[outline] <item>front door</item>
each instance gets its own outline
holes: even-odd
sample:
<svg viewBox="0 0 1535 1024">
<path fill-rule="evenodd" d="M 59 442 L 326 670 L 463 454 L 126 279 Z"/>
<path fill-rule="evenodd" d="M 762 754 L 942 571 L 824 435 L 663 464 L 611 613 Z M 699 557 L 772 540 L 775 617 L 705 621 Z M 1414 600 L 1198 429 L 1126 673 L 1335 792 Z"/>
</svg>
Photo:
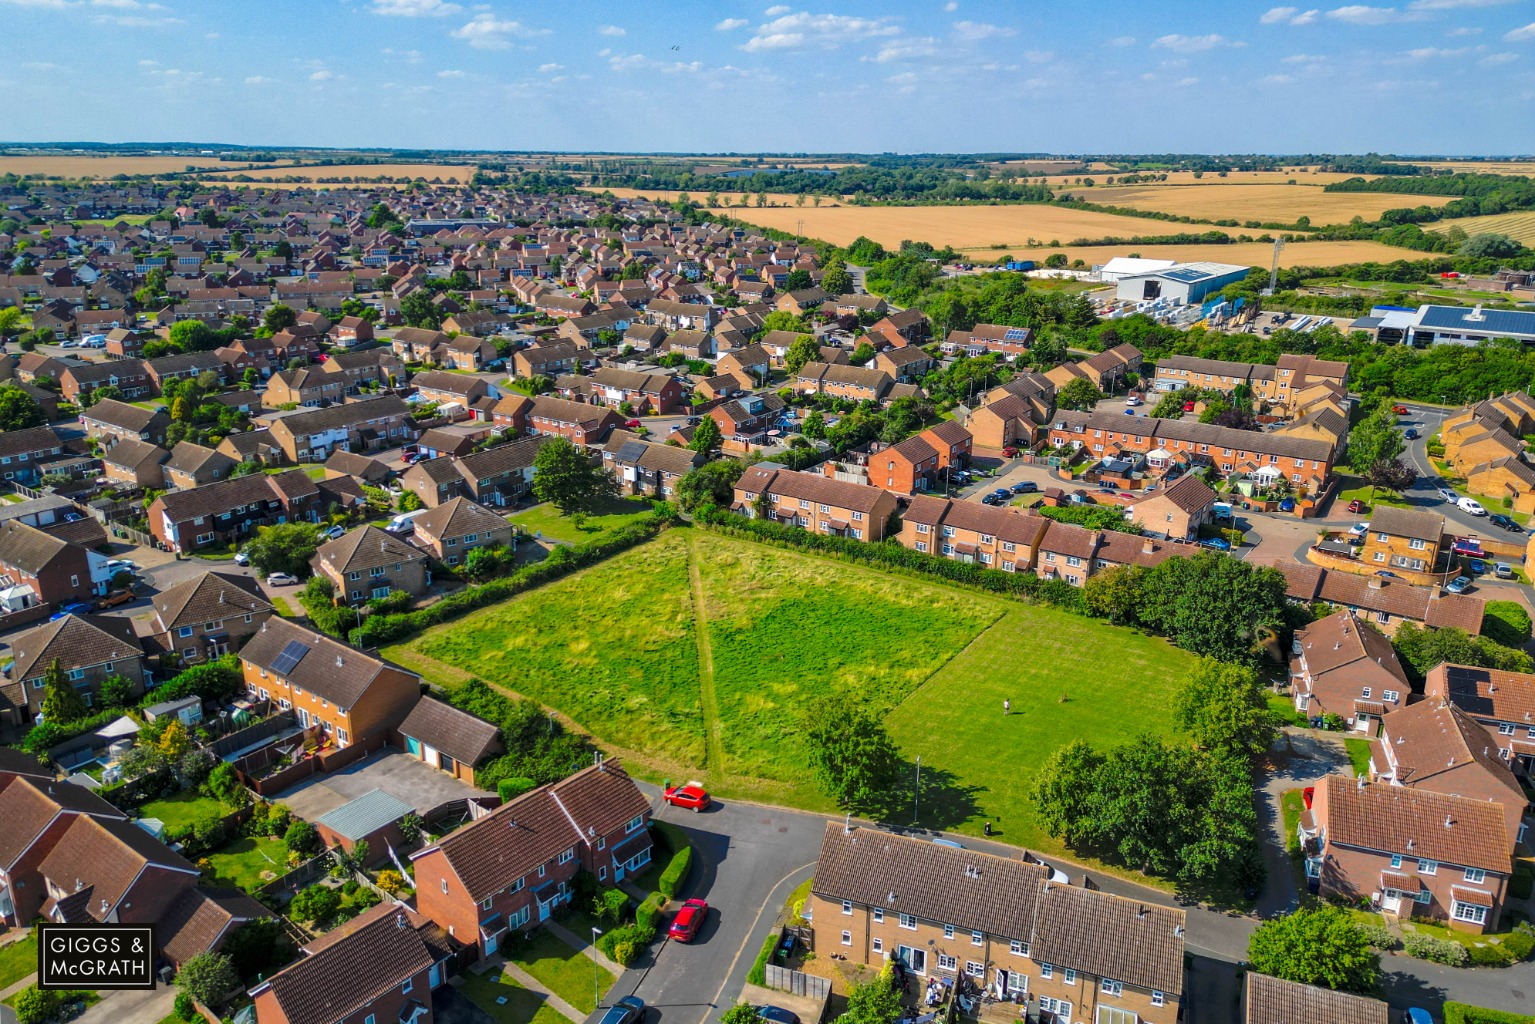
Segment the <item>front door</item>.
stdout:
<svg viewBox="0 0 1535 1024">
<path fill-rule="evenodd" d="M 490 935 L 485 939 L 486 953 L 487 956 L 496 952 L 498 944 L 498 940 L 499 932 Z"/>
<path fill-rule="evenodd" d="M 1392 913 L 1399 913 L 1401 904 L 1401 893 L 1397 890 L 1388 888 L 1384 890 L 1382 902 L 1382 908 L 1385 912 Z"/>
<path fill-rule="evenodd" d="M 433 964 L 430 969 L 429 974 L 429 987 L 434 989 L 441 984 L 441 966 L 438 964 Z"/>
<path fill-rule="evenodd" d="M 538 901 L 538 918 L 540 922 L 546 921 L 549 917 L 555 902 L 552 898 L 548 902 Z"/>
</svg>

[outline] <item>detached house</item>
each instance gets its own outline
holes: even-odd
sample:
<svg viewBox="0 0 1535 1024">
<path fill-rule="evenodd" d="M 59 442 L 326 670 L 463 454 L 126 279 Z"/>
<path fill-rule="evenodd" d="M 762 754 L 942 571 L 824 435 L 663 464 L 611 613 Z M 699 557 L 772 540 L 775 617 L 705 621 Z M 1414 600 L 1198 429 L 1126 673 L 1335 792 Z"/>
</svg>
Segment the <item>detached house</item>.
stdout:
<svg viewBox="0 0 1535 1024">
<path fill-rule="evenodd" d="M 1353 613 L 1345 609 L 1315 622 L 1296 634 L 1290 674 L 1296 710 L 1314 722 L 1332 714 L 1339 717 L 1349 729 L 1374 736 L 1382 717 L 1403 705 L 1411 690 L 1410 683 L 1387 636 L 1361 625 Z"/>
<path fill-rule="evenodd" d="M 1137 500 L 1134 513 L 1135 521 L 1148 531 L 1172 539 L 1196 539 L 1200 525 L 1213 521 L 1214 507 L 1218 496 L 1198 475 L 1190 473 L 1159 490 L 1146 494 Z"/>
<path fill-rule="evenodd" d="M 1445 524 L 1444 515 L 1426 511 L 1395 508 L 1378 504 L 1372 511 L 1368 530 L 1365 535 L 1360 560 L 1369 564 L 1420 573 L 1433 573 L 1438 560 Z"/>
<path fill-rule="evenodd" d="M 215 659 L 232 650 L 236 650 L 271 617 L 275 608 L 261 593 L 255 579 L 225 573 L 206 572 L 164 590 L 154 598 L 153 639 L 165 650 L 175 652 L 186 665 Z"/>
<path fill-rule="evenodd" d="M 332 581 L 336 601 L 343 603 L 359 603 L 386 597 L 394 590 L 420 597 L 431 583 L 426 554 L 377 527 L 364 525 L 322 545 L 311 561 L 315 571 Z"/>
<path fill-rule="evenodd" d="M 1497 754 L 1517 776 L 1529 776 L 1535 765 L 1535 675 L 1443 663 L 1428 671 L 1424 688 L 1428 700 L 1451 701 L 1462 712 L 1480 724 L 1495 747 Z"/>
<path fill-rule="evenodd" d="M 182 440 L 170 451 L 169 458 L 162 466 L 165 488 L 187 490 L 229 479 L 231 471 L 239 464 L 233 458 L 214 449 Z"/>
</svg>

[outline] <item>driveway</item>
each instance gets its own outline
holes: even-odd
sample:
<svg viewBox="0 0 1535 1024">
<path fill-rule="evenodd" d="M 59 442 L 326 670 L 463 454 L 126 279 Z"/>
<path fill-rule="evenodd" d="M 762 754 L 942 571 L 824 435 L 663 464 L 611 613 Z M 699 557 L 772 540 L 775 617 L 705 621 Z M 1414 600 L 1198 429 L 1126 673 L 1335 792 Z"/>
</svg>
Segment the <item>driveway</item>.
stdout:
<svg viewBox="0 0 1535 1024">
<path fill-rule="evenodd" d="M 177 991 L 173 985 L 158 984 L 154 990 L 120 990 L 104 992 L 101 1001 L 86 1009 L 76 1020 L 79 1024 L 157 1024 L 171 1013 Z"/>
<path fill-rule="evenodd" d="M 1341 740 L 1300 729 L 1286 728 L 1277 742 L 1273 768 L 1267 773 L 1258 792 L 1258 821 L 1267 876 L 1266 885 L 1258 900 L 1257 915 L 1266 919 L 1294 910 L 1299 906 L 1299 895 L 1292 875 L 1289 855 L 1286 851 L 1281 799 L 1285 791 L 1310 785 L 1323 776 L 1334 771 L 1350 774 L 1352 770 L 1350 758 Z"/>
<path fill-rule="evenodd" d="M 471 787 L 393 748 L 386 748 L 340 771 L 312 777 L 276 797 L 291 808 L 295 815 L 311 821 L 332 810 L 375 789 L 380 789 L 410 805 L 421 814 L 447 801 L 491 794 Z"/>
</svg>

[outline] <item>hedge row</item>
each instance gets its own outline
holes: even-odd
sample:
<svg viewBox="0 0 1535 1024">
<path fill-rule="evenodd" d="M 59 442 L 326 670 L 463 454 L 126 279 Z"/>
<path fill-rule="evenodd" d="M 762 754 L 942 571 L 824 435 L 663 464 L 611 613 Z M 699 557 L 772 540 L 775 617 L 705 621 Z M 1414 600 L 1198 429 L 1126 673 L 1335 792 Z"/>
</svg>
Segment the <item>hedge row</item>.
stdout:
<svg viewBox="0 0 1535 1024">
<path fill-rule="evenodd" d="M 669 900 L 676 897 L 687 875 L 690 866 L 692 847 L 684 846 L 673 854 L 670 861 L 659 877 L 657 884 L 659 892 Z"/>
<path fill-rule="evenodd" d="M 1086 608 L 1080 589 L 1062 580 L 1045 580 L 1030 572 L 1008 572 L 910 550 L 892 541 L 870 543 L 854 539 L 825 535 L 767 520 L 751 519 L 717 508 L 704 507 L 695 512 L 694 521 L 718 532 L 835 556 L 887 569 L 902 570 L 1085 614 Z"/>
<path fill-rule="evenodd" d="M 629 967 L 640 953 L 655 937 L 666 898 L 660 892 L 652 892 L 637 908 L 634 923 L 610 929 L 598 937 L 597 947 L 601 952 L 622 967 Z"/>
<path fill-rule="evenodd" d="M 1530 1019 L 1527 1015 L 1479 1007 L 1459 1002 L 1445 1002 L 1443 1006 L 1444 1024 L 1529 1024 Z"/>
<path fill-rule="evenodd" d="M 404 613 L 373 615 L 365 618 L 361 626 L 350 631 L 347 639 L 353 647 L 365 648 L 398 642 L 434 626 L 494 603 L 507 599 L 596 563 L 654 538 L 673 521 L 671 516 L 659 515 L 621 527 L 601 539 L 573 547 L 557 546 L 542 561 L 526 566 L 507 576 L 465 589 L 423 609 Z"/>
<path fill-rule="evenodd" d="M 747 983 L 764 987 L 766 983 L 765 968 L 777 945 L 779 935 L 775 933 L 770 933 L 765 937 L 762 947 L 753 963 L 747 977 Z"/>
</svg>

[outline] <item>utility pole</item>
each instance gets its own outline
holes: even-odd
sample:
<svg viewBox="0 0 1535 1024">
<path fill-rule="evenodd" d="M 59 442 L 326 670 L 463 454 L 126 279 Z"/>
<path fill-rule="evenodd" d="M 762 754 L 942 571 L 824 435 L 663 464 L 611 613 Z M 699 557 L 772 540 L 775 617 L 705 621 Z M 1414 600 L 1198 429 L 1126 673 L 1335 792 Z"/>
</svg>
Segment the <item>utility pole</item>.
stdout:
<svg viewBox="0 0 1535 1024">
<path fill-rule="evenodd" d="M 1280 253 L 1284 245 L 1283 237 L 1276 237 L 1274 242 L 1269 285 L 1267 290 L 1264 294 L 1271 296 L 1275 293 L 1277 284 L 1277 272 Z"/>
</svg>

